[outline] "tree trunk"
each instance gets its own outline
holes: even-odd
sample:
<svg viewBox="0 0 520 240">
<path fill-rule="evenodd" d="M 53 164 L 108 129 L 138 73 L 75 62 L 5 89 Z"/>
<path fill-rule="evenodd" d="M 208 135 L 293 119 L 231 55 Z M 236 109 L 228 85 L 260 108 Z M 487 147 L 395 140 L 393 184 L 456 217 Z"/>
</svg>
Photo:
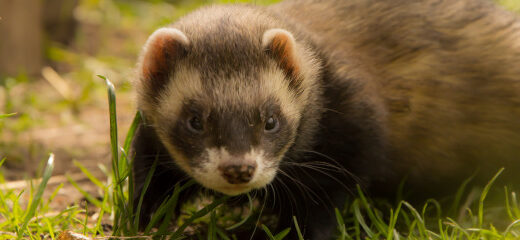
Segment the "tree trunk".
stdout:
<svg viewBox="0 0 520 240">
<path fill-rule="evenodd" d="M 42 66 L 42 57 L 43 53 L 42 34 L 43 25 L 42 20 L 42 0 L 0 0 L 0 76 L 15 76 L 21 73 L 25 73 L 29 75 L 35 75 L 39 74 Z"/>
</svg>

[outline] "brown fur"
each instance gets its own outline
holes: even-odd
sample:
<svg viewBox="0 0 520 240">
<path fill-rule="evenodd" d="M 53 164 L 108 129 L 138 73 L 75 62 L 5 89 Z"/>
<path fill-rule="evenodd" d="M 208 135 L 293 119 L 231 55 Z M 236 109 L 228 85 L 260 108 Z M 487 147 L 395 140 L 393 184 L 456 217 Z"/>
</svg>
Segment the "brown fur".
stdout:
<svg viewBox="0 0 520 240">
<path fill-rule="evenodd" d="M 398 165 L 402 175 L 410 173 L 411 181 L 422 185 L 443 182 L 448 179 L 466 178 L 479 168 L 483 179 L 488 178 L 502 166 L 506 166 L 506 173 L 518 170 L 520 158 L 520 22 L 517 16 L 487 1 L 474 0 L 370 1 L 361 0 L 339 1 L 288 1 L 270 7 L 312 33 L 313 40 L 326 52 L 338 59 L 351 59 L 356 61 L 342 66 L 347 71 L 368 73 L 372 77 L 363 95 L 368 95 L 386 109 L 381 121 L 388 133 L 388 144 L 392 161 Z"/>
<path fill-rule="evenodd" d="M 342 205 L 348 191 L 357 183 L 369 189 L 393 191 L 401 179 L 408 176 L 409 185 L 426 195 L 453 188 L 478 170 L 477 179 L 486 180 L 501 167 L 506 166 L 506 179 L 518 181 L 513 174 L 520 170 L 520 23 L 518 17 L 484 0 L 327 0 L 290 0 L 266 8 L 244 5 L 206 7 L 186 16 L 171 26 L 181 33 L 172 37 L 176 46 L 172 49 L 162 47 L 169 57 L 159 50 L 168 40 L 158 38 L 156 43 L 145 49 L 140 66 L 145 69 L 137 83 L 138 104 L 148 121 L 140 126 L 134 145 L 135 153 L 136 193 L 140 192 L 147 170 L 156 154 L 162 156 L 160 166 L 176 165 L 155 175 L 143 203 L 144 218 L 149 217 L 174 184 L 186 180 L 186 174 L 196 179 L 204 186 L 219 191 L 230 186 L 221 183 L 212 169 L 217 169 L 218 161 L 261 159 L 266 173 L 256 185 L 228 191 L 233 194 L 256 188 L 270 180 L 275 192 L 272 211 L 278 211 L 281 229 L 291 224 L 294 213 L 309 230 L 306 235 L 312 239 L 325 239 L 331 235 L 335 221 L 332 207 Z M 283 127 L 276 135 L 265 133 L 262 125 L 273 111 Z M 199 133 L 189 132 L 186 123 L 195 112 L 208 129 Z"/>
</svg>

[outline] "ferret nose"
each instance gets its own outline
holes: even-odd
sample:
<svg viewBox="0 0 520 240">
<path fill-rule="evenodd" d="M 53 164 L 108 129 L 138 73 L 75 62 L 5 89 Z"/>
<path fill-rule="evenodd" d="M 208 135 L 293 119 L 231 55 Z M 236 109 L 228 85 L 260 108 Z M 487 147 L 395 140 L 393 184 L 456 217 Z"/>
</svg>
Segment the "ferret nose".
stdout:
<svg viewBox="0 0 520 240">
<path fill-rule="evenodd" d="M 252 178 L 254 174 L 254 172 L 256 168 L 256 164 L 226 164 L 224 165 L 220 165 L 218 168 L 221 173 L 221 174 L 226 180 L 228 182 L 231 184 L 235 184 L 248 183 Z"/>
</svg>

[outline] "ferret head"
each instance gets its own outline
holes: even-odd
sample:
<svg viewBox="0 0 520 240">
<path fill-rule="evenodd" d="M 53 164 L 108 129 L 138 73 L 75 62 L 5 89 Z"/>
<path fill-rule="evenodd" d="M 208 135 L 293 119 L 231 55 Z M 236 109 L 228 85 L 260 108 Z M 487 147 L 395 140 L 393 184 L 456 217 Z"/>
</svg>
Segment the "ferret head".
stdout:
<svg viewBox="0 0 520 240">
<path fill-rule="evenodd" d="M 205 187 L 230 195 L 235 195 L 264 187 L 272 181 L 277 173 L 279 164 L 287 152 L 297 141 L 299 128 L 304 120 L 306 108 L 312 100 L 312 90 L 316 86 L 317 63 L 311 52 L 294 38 L 293 34 L 283 29 L 252 22 L 251 13 L 232 11 L 213 7 L 202 11 L 184 19 L 172 27 L 158 29 L 150 36 L 145 45 L 139 66 L 140 79 L 136 83 L 138 94 L 138 106 L 154 129 L 178 166 Z"/>
</svg>

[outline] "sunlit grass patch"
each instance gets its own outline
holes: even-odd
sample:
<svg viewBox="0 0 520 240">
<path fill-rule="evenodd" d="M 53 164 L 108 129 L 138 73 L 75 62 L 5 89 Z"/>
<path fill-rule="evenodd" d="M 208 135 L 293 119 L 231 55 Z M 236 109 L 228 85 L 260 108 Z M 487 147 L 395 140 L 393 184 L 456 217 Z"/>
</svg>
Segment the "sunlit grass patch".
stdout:
<svg viewBox="0 0 520 240">
<path fill-rule="evenodd" d="M 57 214 L 48 206 L 53 200 L 62 185 L 57 186 L 49 198 L 43 200 L 43 193 L 51 176 L 54 166 L 54 157 L 52 153 L 47 162 L 42 178 L 35 181 L 31 181 L 28 188 L 19 190 L 7 188 L 2 175 L 0 173 L 0 239 L 39 239 L 46 238 L 55 239 L 58 233 L 64 229 L 74 227 L 80 227 L 81 223 L 79 216 L 84 210 L 80 209 L 76 206 L 69 207 Z M 0 163 L 0 168 L 5 160 L 4 158 Z M 36 187 L 32 184 L 40 183 Z M 27 203 L 22 205 L 22 201 Z"/>
<path fill-rule="evenodd" d="M 512 11 L 519 12 L 520 12 L 520 1 L 516 0 L 497 0 L 496 2 L 499 4 Z"/>
</svg>

